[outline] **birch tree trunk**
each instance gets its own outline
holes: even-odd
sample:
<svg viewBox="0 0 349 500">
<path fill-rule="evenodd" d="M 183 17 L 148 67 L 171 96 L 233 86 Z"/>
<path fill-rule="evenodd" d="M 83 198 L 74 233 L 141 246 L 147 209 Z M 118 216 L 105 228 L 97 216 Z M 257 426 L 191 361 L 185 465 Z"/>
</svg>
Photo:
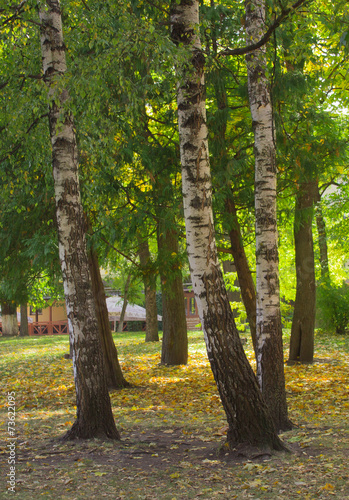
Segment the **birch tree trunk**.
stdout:
<svg viewBox="0 0 349 500">
<path fill-rule="evenodd" d="M 288 364 L 299 361 L 303 363 L 312 363 L 314 352 L 314 336 L 316 305 L 316 290 L 314 256 L 312 228 L 313 214 L 313 209 L 316 197 L 316 180 L 300 183 L 299 189 L 296 200 L 294 228 L 296 271 L 297 283 L 295 304 L 291 332 L 289 356 Z"/>
<path fill-rule="evenodd" d="M 92 287 L 96 311 L 96 315 L 101 339 L 105 372 L 107 380 L 107 384 L 109 391 L 129 386 L 129 383 L 124 378 L 118 359 L 117 351 L 114 343 L 110 326 L 108 312 L 104 287 L 100 271 L 97 253 L 92 247 L 88 251 L 89 265 L 91 277 Z"/>
<path fill-rule="evenodd" d="M 204 58 L 198 33 L 199 19 L 199 5 L 197 0 L 183 0 L 179 3 L 171 3 L 171 22 L 173 43 L 182 43 L 190 47 L 191 55 L 187 63 L 180 68 L 177 102 L 178 106 L 178 118 L 182 172 L 182 186 L 187 239 L 187 248 L 193 286 L 205 337 L 208 356 L 226 415 L 229 427 L 227 438 L 230 447 L 246 444 L 277 449 L 284 447 L 277 435 L 267 407 L 264 402 L 255 376 L 245 355 L 234 321 L 217 256 L 212 208 L 212 192 L 207 135 L 204 80 Z"/>
<path fill-rule="evenodd" d="M 257 365 L 257 377 L 263 395 L 270 410 L 277 430 L 286 430 L 292 427 L 288 417 L 285 387 L 283 349 L 279 290 L 278 243 L 276 204 L 276 183 L 277 179 L 275 149 L 273 133 L 273 121 L 272 106 L 269 89 L 269 83 L 266 75 L 267 67 L 265 48 L 260 48 L 246 56 L 248 75 L 248 89 L 255 143 L 254 147 L 255 161 L 255 202 L 256 236 L 256 292 L 257 296 L 256 309 Z M 258 41 L 266 30 L 265 21 L 265 0 L 245 0 L 246 12 L 246 31 L 247 45 Z"/>
<path fill-rule="evenodd" d="M 148 241 L 138 236 L 140 265 L 142 270 L 145 295 L 146 321 L 146 333 L 145 342 L 152 342 L 159 341 L 156 296 L 156 275 L 152 268 Z"/>
<path fill-rule="evenodd" d="M 1 305 L 2 329 L 2 336 L 18 336 L 18 330 L 17 309 L 16 304 L 12 302 L 2 302 Z"/>
<path fill-rule="evenodd" d="M 49 104 L 49 120 L 52 151 L 52 158 L 60 259 L 71 340 L 77 405 L 77 417 L 72 427 L 66 434 L 65 439 L 81 438 L 106 437 L 114 439 L 120 438 L 114 422 L 102 360 L 102 354 L 91 284 L 85 237 L 85 222 L 80 197 L 78 170 L 78 153 L 72 115 L 67 109 L 69 95 L 64 85 L 64 75 L 66 71 L 65 47 L 63 40 L 61 13 L 59 0 L 46 0 L 46 4 L 40 4 L 39 13 L 41 24 L 41 45 L 44 79 L 48 87 Z"/>
</svg>

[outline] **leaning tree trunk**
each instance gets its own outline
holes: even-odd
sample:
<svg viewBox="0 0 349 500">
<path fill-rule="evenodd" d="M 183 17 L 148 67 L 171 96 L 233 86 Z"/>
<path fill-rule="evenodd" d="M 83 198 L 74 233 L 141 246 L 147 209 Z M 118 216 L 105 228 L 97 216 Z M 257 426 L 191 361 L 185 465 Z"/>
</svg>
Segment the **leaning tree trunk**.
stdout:
<svg viewBox="0 0 349 500">
<path fill-rule="evenodd" d="M 66 434 L 66 439 L 104 437 L 116 439 L 120 438 L 114 422 L 103 365 L 102 353 L 91 283 L 85 237 L 85 222 L 80 197 L 78 170 L 78 153 L 72 115 L 68 109 L 69 93 L 64 87 L 64 75 L 66 71 L 65 46 L 63 40 L 61 13 L 59 0 L 46 0 L 46 5 L 41 3 L 39 12 L 41 24 L 41 45 L 44 79 L 48 87 L 49 105 L 49 116 L 56 209 L 60 259 L 73 356 L 73 362 L 77 407 L 77 417 L 72 427 Z"/>
<path fill-rule="evenodd" d="M 172 229 L 166 229 L 160 222 L 158 232 L 158 248 L 160 264 L 160 269 L 162 296 L 163 312 L 162 317 L 163 331 L 162 346 L 161 363 L 169 365 L 183 365 L 187 364 L 188 358 L 188 344 L 182 275 L 178 259 L 178 235 L 176 231 Z"/>
<path fill-rule="evenodd" d="M 308 181 L 300 184 L 296 200 L 294 227 L 296 272 L 297 283 L 295 304 L 291 332 L 289 358 L 288 362 L 291 363 L 298 361 L 305 363 L 312 363 L 314 352 L 314 335 L 316 308 L 316 288 L 313 243 L 312 229 L 313 209 L 316 193 L 316 181 Z"/>
<path fill-rule="evenodd" d="M 256 295 L 255 286 L 245 251 L 243 244 L 240 227 L 235 206 L 234 200 L 227 198 L 225 204 L 227 212 L 232 215 L 233 219 L 229 233 L 231 245 L 231 249 L 238 278 L 241 296 L 246 312 L 251 334 L 254 350 L 257 358 L 256 324 Z"/>
<path fill-rule="evenodd" d="M 4 302 L 1 304 L 2 326 L 2 336 L 17 336 L 18 334 L 17 305 L 13 302 Z"/>
<path fill-rule="evenodd" d="M 235 204 L 232 191 L 227 192 L 225 199 L 225 210 L 229 213 L 231 222 L 229 230 L 229 235 L 231 243 L 231 249 L 238 278 L 241 296 L 246 312 L 255 353 L 256 353 L 256 296 L 255 287 L 249 265 L 244 248 Z M 228 163 L 228 151 L 226 137 L 227 123 L 228 113 L 221 113 L 227 110 L 229 105 L 224 82 L 218 69 L 210 76 L 213 78 L 217 107 L 220 112 L 219 117 L 215 122 L 216 129 L 213 140 L 215 151 L 214 155 L 215 161 L 219 162 L 219 167 L 222 172 L 226 170 Z M 213 35 L 213 46 L 215 55 L 217 55 L 217 44 L 216 37 Z M 214 25 L 212 27 L 213 34 L 215 32 Z"/>
<path fill-rule="evenodd" d="M 129 386 L 129 383 L 124 378 L 118 359 L 117 351 L 114 343 L 110 326 L 108 312 L 104 287 L 100 271 L 97 254 L 91 247 L 88 251 L 89 265 L 91 276 L 92 288 L 96 309 L 96 313 L 101 340 L 103 353 L 104 365 L 107 380 L 108 390 L 118 389 Z"/>
<path fill-rule="evenodd" d="M 28 336 L 29 334 L 28 321 L 28 316 L 27 303 L 25 303 L 20 305 L 20 315 L 21 319 L 20 326 L 20 336 Z"/>
<path fill-rule="evenodd" d="M 292 427 L 288 417 L 285 386 L 282 333 L 279 290 L 278 245 L 276 206 L 276 184 L 277 178 L 275 152 L 273 132 L 273 118 L 268 79 L 266 75 L 267 67 L 265 47 L 254 51 L 246 56 L 248 76 L 248 90 L 254 135 L 255 173 L 256 265 L 256 291 L 257 295 L 256 316 L 257 360 L 257 378 L 264 397 L 269 407 L 277 430 L 286 430 Z M 246 10 L 246 32 L 248 45 L 258 41 L 266 29 L 265 20 L 265 0 L 245 0 Z"/>
<path fill-rule="evenodd" d="M 264 402 L 255 376 L 245 355 L 234 321 L 217 256 L 212 208 L 212 188 L 207 137 L 204 79 L 204 58 L 199 37 L 199 5 L 197 0 L 183 0 L 178 3 L 172 3 L 171 12 L 172 41 L 189 46 L 191 50 L 190 59 L 180 69 L 177 103 L 181 161 L 182 167 L 182 187 L 187 239 L 187 248 L 194 291 L 204 332 L 208 355 L 226 415 L 229 427 L 227 438 L 230 446 L 249 444 L 277 449 L 282 449 L 282 444 L 277 435 L 268 408 Z"/>
<path fill-rule="evenodd" d="M 145 295 L 146 323 L 146 333 L 145 342 L 154 342 L 159 341 L 156 296 L 156 275 L 152 267 L 152 265 L 148 241 L 138 236 L 139 252 L 139 256 L 144 285 Z"/>
</svg>

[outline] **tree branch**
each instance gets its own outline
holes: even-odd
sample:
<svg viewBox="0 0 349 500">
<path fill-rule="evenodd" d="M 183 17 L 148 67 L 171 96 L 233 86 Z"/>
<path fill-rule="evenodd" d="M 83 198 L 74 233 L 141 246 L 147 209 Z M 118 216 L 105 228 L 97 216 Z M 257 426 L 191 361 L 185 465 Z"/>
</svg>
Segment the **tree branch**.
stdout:
<svg viewBox="0 0 349 500">
<path fill-rule="evenodd" d="M 267 43 L 272 35 L 275 31 L 282 23 L 288 16 L 291 12 L 296 10 L 299 7 L 313 0 L 297 0 L 292 6 L 286 9 L 282 10 L 281 14 L 278 16 L 263 36 L 259 41 L 248 46 L 238 48 L 234 49 L 226 49 L 219 53 L 219 55 L 244 55 L 258 49 Z"/>
<path fill-rule="evenodd" d="M 130 257 L 125 254 L 121 251 L 119 250 L 107 240 L 102 236 L 100 235 L 101 240 L 114 250 L 125 258 L 129 261 L 134 265 L 139 268 L 141 267 L 139 264 Z"/>
<path fill-rule="evenodd" d="M 1 163 L 8 158 L 8 156 L 12 155 L 17 152 L 21 145 L 22 145 L 21 141 L 18 141 L 16 145 L 1 158 L 0 159 L 0 163 Z M 33 127 L 34 128 L 43 118 L 48 117 L 48 113 L 45 113 L 34 120 L 25 132 L 25 134 L 29 134 L 29 133 Z M 4 126 L 1 132 L 6 128 Z"/>
</svg>

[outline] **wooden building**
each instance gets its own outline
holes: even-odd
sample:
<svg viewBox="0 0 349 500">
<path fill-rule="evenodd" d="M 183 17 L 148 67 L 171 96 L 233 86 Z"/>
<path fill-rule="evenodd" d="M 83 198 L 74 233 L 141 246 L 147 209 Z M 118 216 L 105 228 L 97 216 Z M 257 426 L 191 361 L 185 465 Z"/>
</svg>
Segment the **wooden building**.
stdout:
<svg viewBox="0 0 349 500">
<path fill-rule="evenodd" d="M 28 306 L 28 330 L 30 336 L 43 335 L 68 334 L 68 325 L 66 309 L 64 301 L 57 301 L 43 309 L 34 309 Z M 188 287 L 184 287 L 184 302 L 187 321 L 187 326 L 188 330 L 193 330 L 201 328 L 199 316 L 194 294 Z M 144 311 L 144 316 L 130 315 L 125 318 L 125 322 L 131 321 L 143 322 L 143 328 L 145 323 L 145 309 L 135 306 Z M 116 314 L 110 311 L 110 316 L 112 330 L 116 328 L 116 324 L 119 319 Z M 2 333 L 1 316 L 0 318 L 0 333 Z M 20 315 L 18 309 L 18 321 L 20 324 Z M 157 317 L 161 321 L 161 316 Z"/>
</svg>

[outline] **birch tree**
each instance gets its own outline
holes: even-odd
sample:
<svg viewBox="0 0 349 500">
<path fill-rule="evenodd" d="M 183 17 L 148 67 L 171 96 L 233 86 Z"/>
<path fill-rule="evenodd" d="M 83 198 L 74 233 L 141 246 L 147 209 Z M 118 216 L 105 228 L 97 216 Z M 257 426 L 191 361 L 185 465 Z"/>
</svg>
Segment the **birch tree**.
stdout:
<svg viewBox="0 0 349 500">
<path fill-rule="evenodd" d="M 276 211 L 276 184 L 277 180 L 275 146 L 273 132 L 273 114 L 268 79 L 266 75 L 267 70 L 266 49 L 262 47 L 250 53 L 246 56 L 248 75 L 248 90 L 254 135 L 255 173 L 255 219 L 256 241 L 256 330 L 257 344 L 256 348 L 257 360 L 257 377 L 263 395 L 269 407 L 277 430 L 285 430 L 291 428 L 291 424 L 288 418 L 285 388 L 282 333 L 279 288 L 278 249 L 277 216 Z M 246 30 L 247 46 L 259 41 L 266 30 L 265 19 L 265 0 L 246 0 Z"/>
<path fill-rule="evenodd" d="M 78 170 L 78 154 L 72 114 L 68 111 L 69 94 L 64 84 L 64 76 L 67 70 L 63 37 L 60 5 L 59 0 L 47 0 L 45 5 L 40 5 L 39 10 L 41 25 L 41 44 L 44 78 L 48 88 L 49 104 L 49 120 L 51 143 L 60 260 L 63 279 L 68 321 L 71 338 L 77 405 L 77 419 L 66 435 L 66 439 L 81 438 L 104 437 L 119 439 L 112 412 L 102 360 L 102 353 L 92 292 L 85 237 L 85 222 L 80 197 Z"/>
<path fill-rule="evenodd" d="M 183 0 L 179 3 L 173 3 L 171 7 L 171 33 L 174 43 L 187 45 L 190 49 L 190 55 L 186 63 L 182 64 L 178 76 L 177 100 L 184 212 L 186 226 L 187 248 L 193 285 L 204 333 L 208 356 L 226 415 L 229 427 L 227 439 L 231 447 L 241 444 L 249 444 L 277 449 L 284 447 L 277 435 L 270 415 L 261 395 L 257 381 L 245 355 L 234 321 L 217 256 L 212 208 L 212 192 L 207 135 L 204 78 L 204 58 L 198 33 L 199 19 L 199 4 L 197 0 Z"/>
</svg>

